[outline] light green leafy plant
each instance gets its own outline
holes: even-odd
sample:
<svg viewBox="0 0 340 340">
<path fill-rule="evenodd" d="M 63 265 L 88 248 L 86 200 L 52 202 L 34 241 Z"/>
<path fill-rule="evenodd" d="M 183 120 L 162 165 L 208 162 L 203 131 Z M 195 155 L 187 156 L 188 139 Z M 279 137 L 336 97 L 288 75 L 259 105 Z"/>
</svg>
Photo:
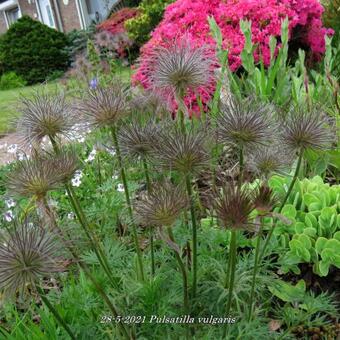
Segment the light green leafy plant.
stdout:
<svg viewBox="0 0 340 340">
<path fill-rule="evenodd" d="M 340 194 L 340 186 L 330 186 L 324 183 L 321 177 L 317 176 L 311 179 L 305 179 L 296 183 L 291 196 L 287 204 L 283 208 L 281 213 L 293 222 L 289 225 L 285 224 L 284 221 L 278 221 L 274 233 L 279 237 L 282 246 L 289 248 L 289 251 L 280 257 L 281 268 L 284 273 L 292 271 L 298 275 L 300 272 L 299 263 L 309 263 L 313 264 L 313 272 L 320 276 L 327 276 L 331 266 L 335 266 L 340 269 L 340 206 L 339 202 Z M 286 178 L 275 176 L 270 180 L 271 187 L 279 194 L 283 194 L 288 183 Z"/>
</svg>

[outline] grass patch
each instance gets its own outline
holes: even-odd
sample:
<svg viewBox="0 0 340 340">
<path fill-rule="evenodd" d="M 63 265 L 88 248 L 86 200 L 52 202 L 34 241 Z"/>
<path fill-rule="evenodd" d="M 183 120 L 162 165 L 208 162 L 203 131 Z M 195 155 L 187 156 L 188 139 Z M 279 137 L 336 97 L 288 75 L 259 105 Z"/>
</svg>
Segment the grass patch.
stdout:
<svg viewBox="0 0 340 340">
<path fill-rule="evenodd" d="M 21 96 L 29 96 L 31 93 L 42 85 L 36 85 L 32 86 L 28 86 L 20 88 L 2 91 L 0 91 L 0 136 L 9 132 L 13 132 L 14 128 L 11 123 L 15 117 L 19 115 L 18 108 L 18 101 Z M 59 86 L 57 83 L 53 82 L 45 85 L 48 90 L 52 90 Z"/>
</svg>

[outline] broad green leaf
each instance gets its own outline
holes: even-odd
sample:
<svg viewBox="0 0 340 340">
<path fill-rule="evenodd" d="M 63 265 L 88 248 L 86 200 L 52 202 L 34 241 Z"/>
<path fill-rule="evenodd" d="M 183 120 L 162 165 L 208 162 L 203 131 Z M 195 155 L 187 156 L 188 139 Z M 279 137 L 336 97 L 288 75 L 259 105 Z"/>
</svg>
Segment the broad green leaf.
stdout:
<svg viewBox="0 0 340 340">
<path fill-rule="evenodd" d="M 308 227 L 311 227 L 315 229 L 316 230 L 318 226 L 318 222 L 316 217 L 311 213 L 307 213 L 305 216 L 305 222 Z"/>
<path fill-rule="evenodd" d="M 284 206 L 281 212 L 282 215 L 286 216 L 286 217 L 291 219 L 295 219 L 296 215 L 296 210 L 294 206 L 290 204 L 288 204 Z"/>
<path fill-rule="evenodd" d="M 305 228 L 305 224 L 301 222 L 296 222 L 295 225 L 295 232 L 298 234 L 302 234 L 304 232 Z"/>
<path fill-rule="evenodd" d="M 321 255 L 321 253 L 325 247 L 326 244 L 328 240 L 327 239 L 323 237 L 319 237 L 316 242 L 315 244 L 315 248 L 319 255 L 320 253 Z"/>
<path fill-rule="evenodd" d="M 303 231 L 303 233 L 313 238 L 316 236 L 317 232 L 315 228 L 309 227 L 307 229 L 306 227 Z"/>
<path fill-rule="evenodd" d="M 321 276 L 327 276 L 329 271 L 330 263 L 329 263 L 325 261 L 321 261 L 318 263 L 318 267 L 320 275 Z"/>
<path fill-rule="evenodd" d="M 303 245 L 306 249 L 310 249 L 312 245 L 312 243 L 309 237 L 305 234 L 300 234 L 299 236 L 298 234 L 298 239 Z"/>
<path fill-rule="evenodd" d="M 303 300 L 305 293 L 306 286 L 304 281 L 300 280 L 295 286 L 281 280 L 273 280 L 273 281 L 268 287 L 271 293 L 283 301 L 288 302 L 298 302 Z"/>
</svg>

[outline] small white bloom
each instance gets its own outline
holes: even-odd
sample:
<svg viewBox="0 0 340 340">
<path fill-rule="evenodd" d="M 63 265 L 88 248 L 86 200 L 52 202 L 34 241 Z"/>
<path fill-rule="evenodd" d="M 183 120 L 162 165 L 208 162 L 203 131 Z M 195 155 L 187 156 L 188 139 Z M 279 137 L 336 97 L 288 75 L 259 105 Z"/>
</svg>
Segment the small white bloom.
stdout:
<svg viewBox="0 0 340 340">
<path fill-rule="evenodd" d="M 97 151 L 94 147 L 93 149 L 89 154 L 87 159 L 85 159 L 85 162 L 92 162 L 95 158 Z"/>
<path fill-rule="evenodd" d="M 109 153 L 111 156 L 115 156 L 116 154 L 116 150 L 114 149 L 109 149 Z"/>
<path fill-rule="evenodd" d="M 79 187 L 81 183 L 81 179 L 78 177 L 76 177 L 71 180 L 72 186 Z"/>
<path fill-rule="evenodd" d="M 4 217 L 7 222 L 11 222 L 14 218 L 13 212 L 10 210 L 9 210 L 4 213 Z"/>
<path fill-rule="evenodd" d="M 7 152 L 12 154 L 17 152 L 18 146 L 17 144 L 12 144 L 7 147 Z"/>
<path fill-rule="evenodd" d="M 76 170 L 74 174 L 74 178 L 79 178 L 80 180 L 83 176 L 83 172 L 80 170 Z"/>
<path fill-rule="evenodd" d="M 112 174 L 112 179 L 115 180 L 116 180 L 120 177 L 116 174 L 114 174 L 113 176 Z"/>
<path fill-rule="evenodd" d="M 5 205 L 6 203 L 7 208 L 9 208 L 9 209 L 16 206 L 16 202 L 12 199 L 10 198 L 5 200 Z"/>
<path fill-rule="evenodd" d="M 17 152 L 17 159 L 20 161 L 24 160 L 26 157 L 28 160 L 29 158 L 28 154 L 25 158 L 25 156 L 26 155 L 22 152 Z"/>
<path fill-rule="evenodd" d="M 72 212 L 71 212 L 67 214 L 67 218 L 71 220 L 73 220 L 75 218 L 75 214 Z"/>
<path fill-rule="evenodd" d="M 4 148 L 7 148 L 7 143 L 3 143 L 5 144 L 0 144 L 0 150 Z"/>
<path fill-rule="evenodd" d="M 122 192 L 124 191 L 124 185 L 121 183 L 120 182 L 117 186 L 117 191 Z"/>
<path fill-rule="evenodd" d="M 80 143 L 84 143 L 85 141 L 85 137 L 82 136 L 82 137 L 77 138 L 77 141 Z"/>
</svg>

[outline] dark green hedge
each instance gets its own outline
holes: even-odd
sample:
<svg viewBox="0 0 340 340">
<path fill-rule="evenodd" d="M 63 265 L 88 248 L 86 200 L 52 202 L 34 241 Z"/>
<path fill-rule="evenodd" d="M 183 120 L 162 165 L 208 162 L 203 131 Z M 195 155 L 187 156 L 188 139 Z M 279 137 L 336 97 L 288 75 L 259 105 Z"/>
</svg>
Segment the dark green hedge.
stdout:
<svg viewBox="0 0 340 340">
<path fill-rule="evenodd" d="M 8 31 L 0 38 L 0 62 L 3 72 L 8 72 L 12 71 L 26 80 L 28 84 L 32 84 L 44 81 L 52 74 L 58 71 L 64 71 L 67 67 L 69 63 L 69 56 L 65 49 L 67 45 L 67 40 L 66 35 L 39 22 L 34 20 L 27 16 L 23 16 L 16 23 L 12 24 Z"/>
</svg>

